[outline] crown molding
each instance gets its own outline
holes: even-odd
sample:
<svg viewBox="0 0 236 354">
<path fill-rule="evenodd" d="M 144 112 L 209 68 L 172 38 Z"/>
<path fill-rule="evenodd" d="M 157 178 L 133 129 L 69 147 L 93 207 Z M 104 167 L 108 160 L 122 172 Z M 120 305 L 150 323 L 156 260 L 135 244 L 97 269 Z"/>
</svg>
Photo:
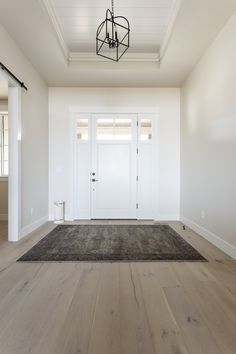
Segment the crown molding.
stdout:
<svg viewBox="0 0 236 354">
<path fill-rule="evenodd" d="M 72 62 L 102 62 L 107 61 L 107 59 L 97 56 L 96 53 L 74 52 L 70 52 L 68 47 L 63 37 L 62 31 L 52 2 L 51 0 L 38 0 L 46 12 L 49 17 L 51 25 L 55 33 L 61 49 L 65 59 L 67 63 Z M 122 59 L 122 62 L 145 62 L 160 63 L 160 58 L 161 56 L 159 52 L 155 53 L 129 53 L 128 51 Z M 171 23 L 169 27 L 168 34 L 165 39 L 165 45 L 162 46 L 161 51 L 163 52 L 164 47 L 168 45 L 169 38 L 171 35 L 173 26 L 182 0 L 176 0 L 171 19 Z"/>
<path fill-rule="evenodd" d="M 176 21 L 177 16 L 179 12 L 183 2 L 183 0 L 176 0 L 174 4 L 173 5 L 169 23 L 166 34 L 164 38 L 163 42 L 160 49 L 160 61 L 162 60 L 165 54 L 169 44 L 170 39 L 171 39 Z"/>
<path fill-rule="evenodd" d="M 127 52 L 122 58 L 122 62 L 154 62 L 159 63 L 159 53 L 131 53 Z M 87 61 L 94 62 L 107 62 L 107 59 L 96 55 L 96 53 L 86 53 L 70 52 L 69 55 L 69 62 L 85 62 L 83 61 L 89 62 Z"/>
<path fill-rule="evenodd" d="M 41 5 L 47 13 L 49 17 L 50 21 L 59 43 L 63 54 L 66 60 L 67 62 L 70 54 L 68 47 L 63 37 L 61 28 L 58 21 L 53 4 L 52 4 L 51 0 L 37 0 L 39 1 Z"/>
</svg>

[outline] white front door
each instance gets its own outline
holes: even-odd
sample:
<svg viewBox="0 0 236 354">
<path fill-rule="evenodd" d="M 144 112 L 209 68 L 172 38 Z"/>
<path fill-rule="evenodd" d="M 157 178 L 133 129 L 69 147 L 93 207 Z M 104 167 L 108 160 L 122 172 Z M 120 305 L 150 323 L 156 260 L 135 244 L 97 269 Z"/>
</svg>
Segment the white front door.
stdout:
<svg viewBox="0 0 236 354">
<path fill-rule="evenodd" d="M 73 161 L 74 176 L 73 185 L 74 210 L 73 219 L 153 219 L 156 206 L 157 197 L 156 174 L 156 151 L 155 147 L 156 135 L 156 116 L 152 114 L 85 114 L 81 113 L 75 115 L 73 122 L 73 134 L 75 153 L 76 157 Z"/>
<path fill-rule="evenodd" d="M 118 219 L 130 219 L 137 218 L 137 211 L 136 207 L 137 201 L 137 183 L 136 179 L 137 173 L 137 115 L 133 114 L 97 114 L 92 116 L 92 160 L 91 183 L 91 217 L 95 219 L 103 218 Z"/>
</svg>

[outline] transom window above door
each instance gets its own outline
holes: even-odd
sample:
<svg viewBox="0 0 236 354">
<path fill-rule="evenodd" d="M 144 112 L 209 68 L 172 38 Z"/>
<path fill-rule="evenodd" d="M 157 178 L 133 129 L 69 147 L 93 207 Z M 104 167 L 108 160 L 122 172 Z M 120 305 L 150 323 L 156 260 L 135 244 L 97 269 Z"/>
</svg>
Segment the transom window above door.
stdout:
<svg viewBox="0 0 236 354">
<path fill-rule="evenodd" d="M 98 118 L 96 124 L 96 132 L 97 140 L 131 140 L 132 138 L 132 119 L 126 118 Z"/>
</svg>

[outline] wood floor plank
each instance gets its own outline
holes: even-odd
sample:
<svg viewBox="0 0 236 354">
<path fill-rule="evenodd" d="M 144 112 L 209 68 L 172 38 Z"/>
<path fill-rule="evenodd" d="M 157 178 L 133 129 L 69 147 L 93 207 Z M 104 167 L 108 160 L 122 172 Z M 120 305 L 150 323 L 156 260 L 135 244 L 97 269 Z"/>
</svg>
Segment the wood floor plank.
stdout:
<svg viewBox="0 0 236 354">
<path fill-rule="evenodd" d="M 120 305 L 121 327 L 121 332 L 122 354 L 141 354 L 146 353 L 155 354 L 155 350 L 149 325 L 147 316 L 145 310 L 143 299 L 138 279 L 138 275 L 136 269 L 131 264 L 121 263 L 119 265 L 120 296 Z"/>
<path fill-rule="evenodd" d="M 149 265 L 145 264 L 136 264 L 139 276 L 144 299 L 146 309 L 150 326 L 152 329 L 153 343 L 154 341 L 156 353 L 176 354 L 177 353 L 185 354 L 189 353 L 187 349 L 182 336 L 178 325 L 168 304 L 164 295 L 163 290 L 159 284 L 154 274 L 149 269 Z"/>
<path fill-rule="evenodd" d="M 60 264 L 45 264 L 44 267 L 43 274 L 40 274 L 40 281 L 34 281 L 34 286 L 28 288 L 24 297 L 19 306 L 15 308 L 14 313 L 2 331 L 0 337 L 1 349 L 3 353 L 33 353 L 33 351 L 40 339 L 48 329 L 48 325 L 55 310 L 60 311 L 64 304 L 64 299 L 69 300 L 68 291 L 73 292 L 72 284 L 71 280 L 72 274 L 75 270 L 75 265 L 71 264 L 63 265 L 63 268 L 59 269 Z M 67 287 L 70 283 L 70 288 Z"/>
<path fill-rule="evenodd" d="M 59 323 L 59 332 L 58 330 L 52 338 L 52 331 L 47 331 L 47 338 L 42 338 L 39 346 L 41 354 L 54 353 L 61 354 L 88 353 L 88 348 L 92 324 L 94 316 L 95 307 L 98 291 L 98 285 L 100 281 L 101 271 L 101 265 L 96 263 L 92 264 L 86 263 L 79 266 L 83 269 L 77 285 L 74 291 L 73 297 L 70 304 L 67 312 L 64 317 L 61 316 L 55 320 Z"/>
<path fill-rule="evenodd" d="M 219 284 L 221 284 L 227 288 L 230 292 L 236 296 L 236 263 L 224 260 L 222 261 L 216 261 L 210 262 L 204 265 L 204 269 L 205 267 L 209 273 L 210 272 L 214 277 Z"/>
<path fill-rule="evenodd" d="M 175 287 L 180 286 L 180 282 L 174 271 L 172 267 L 172 263 L 170 262 L 153 262 L 149 264 L 150 273 L 151 272 L 156 276 L 161 287 Z"/>
<path fill-rule="evenodd" d="M 229 305 L 229 307 L 224 306 L 222 294 L 218 294 L 219 288 L 217 290 L 217 282 L 213 281 L 207 281 L 197 278 L 192 275 L 192 280 L 191 277 L 191 269 L 186 267 L 176 267 L 179 265 L 174 265 L 177 274 L 189 298 L 195 305 L 197 309 L 210 331 L 222 353 L 226 354 L 231 354 L 235 353 L 235 332 L 236 324 L 228 314 L 232 312 L 232 316 L 236 315 L 235 305 Z"/>
<path fill-rule="evenodd" d="M 110 264 L 104 263 L 102 266 L 102 272 L 99 287 L 98 294 L 90 336 L 90 339 L 88 349 L 88 354 L 105 354 L 103 353 L 117 354 L 121 354 L 121 337 L 120 328 L 121 324 L 119 304 L 119 268 L 117 263 Z"/>
<path fill-rule="evenodd" d="M 200 315 L 194 303 L 190 301 L 186 293 L 182 287 L 165 287 L 164 292 L 168 303 L 174 316 L 176 321 L 181 329 L 184 339 L 188 349 L 191 354 L 207 354 L 211 353 L 218 354 L 224 354 L 215 343 L 215 340 L 205 323 L 203 319 Z"/>
<path fill-rule="evenodd" d="M 0 272 L 0 284 L 4 284 L 5 285 L 0 287 L 0 307 L 6 296 L 8 296 L 10 292 L 14 291 L 15 289 L 20 288 L 27 283 L 29 283 L 30 279 L 35 276 L 34 273 L 38 271 L 41 267 L 42 269 L 42 264 L 34 264 L 30 268 L 28 264 L 22 264 L 24 263 L 20 264 L 12 264 L 7 267 L 4 271 Z"/>
<path fill-rule="evenodd" d="M 196 285 L 214 280 L 214 278 L 211 273 L 206 271 L 208 270 L 203 271 L 201 262 L 196 262 L 192 263 L 186 262 L 180 262 L 178 263 L 172 263 L 171 266 L 174 271 L 180 282 L 180 284 L 183 284 L 187 286 Z"/>
<path fill-rule="evenodd" d="M 13 273 L 19 275 L 18 279 L 9 274 L 9 280 L 2 283 L 2 281 L 0 287 L 1 291 L 0 310 L 0 339 L 3 332 L 10 324 L 15 318 L 17 312 L 21 307 L 24 302 L 27 301 L 27 296 L 37 284 L 37 283 L 41 281 L 44 274 L 43 266 L 38 264 L 30 268 L 25 267 L 21 268 L 21 272 Z M 13 266 L 12 272 L 14 272 L 14 268 Z M 22 273 L 23 269 L 26 272 Z M 6 286 L 1 285 L 3 284 Z M 0 341 L 1 344 L 1 338 Z"/>
<path fill-rule="evenodd" d="M 219 307 L 219 303 L 210 297 L 211 292 L 209 292 L 209 284 L 203 284 L 199 287 L 191 287 L 187 288 L 187 292 L 192 301 L 196 303 L 198 310 L 205 321 L 207 325 L 215 339 L 216 343 L 224 354 L 231 354 L 235 353 L 235 324 L 231 322 L 223 310 Z"/>
</svg>

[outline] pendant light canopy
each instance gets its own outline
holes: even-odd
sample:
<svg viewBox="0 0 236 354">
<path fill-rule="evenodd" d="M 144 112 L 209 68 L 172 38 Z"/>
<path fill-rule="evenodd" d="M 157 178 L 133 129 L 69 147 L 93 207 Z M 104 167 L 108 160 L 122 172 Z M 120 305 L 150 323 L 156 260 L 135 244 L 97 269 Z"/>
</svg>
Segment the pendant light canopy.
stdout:
<svg viewBox="0 0 236 354">
<path fill-rule="evenodd" d="M 125 17 L 121 16 L 114 16 L 114 1 L 112 0 L 112 10 L 107 9 L 106 14 L 106 18 L 99 26 L 97 30 L 96 39 L 96 54 L 105 58 L 118 62 L 124 54 L 128 49 L 130 44 L 130 28 L 129 21 Z"/>
</svg>

